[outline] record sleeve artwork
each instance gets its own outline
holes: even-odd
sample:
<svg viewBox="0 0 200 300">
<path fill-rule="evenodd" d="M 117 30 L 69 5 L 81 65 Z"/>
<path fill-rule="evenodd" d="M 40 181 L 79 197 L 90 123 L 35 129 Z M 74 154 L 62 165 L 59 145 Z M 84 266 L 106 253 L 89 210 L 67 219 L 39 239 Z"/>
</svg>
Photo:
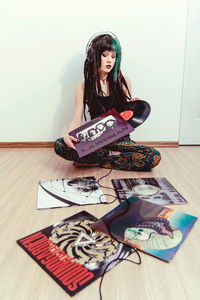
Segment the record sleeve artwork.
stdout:
<svg viewBox="0 0 200 300">
<path fill-rule="evenodd" d="M 116 110 L 112 109 L 79 127 L 69 133 L 70 135 L 76 137 L 80 142 L 75 144 L 75 147 L 80 158 L 99 149 L 128 134 L 133 131 L 133 127 L 118 114 Z"/>
<path fill-rule="evenodd" d="M 60 207 L 64 207 L 78 205 L 86 205 L 100 203 L 106 203 L 107 201 L 99 185 L 94 176 L 88 177 L 80 177 L 70 178 L 51 180 L 40 180 L 38 184 L 38 192 L 37 209 L 43 209 Z"/>
<path fill-rule="evenodd" d="M 120 202 L 127 199 L 132 196 L 134 197 L 138 197 L 143 200 L 144 200 L 161 205 L 182 204 L 186 204 L 187 202 L 180 194 L 171 184 L 166 178 L 162 177 L 160 178 L 136 178 L 116 179 L 112 179 L 112 183 L 114 187 L 119 198 Z"/>
<path fill-rule="evenodd" d="M 131 249 L 131 248 L 111 238 L 103 233 L 97 232 L 90 227 L 97 219 L 93 216 L 85 211 L 83 211 L 54 225 L 50 226 L 28 236 L 18 240 L 17 243 L 63 288 L 71 297 L 102 275 L 105 269 L 110 262 L 117 258 L 123 259 L 135 251 Z M 112 268 L 121 261 L 116 261 L 109 265 L 108 271 Z"/>
<path fill-rule="evenodd" d="M 197 219 L 197 217 L 187 214 L 165 207 L 145 201 L 135 197 L 130 197 L 128 200 L 123 202 L 118 206 L 93 224 L 92 227 L 100 232 L 109 233 L 118 240 L 122 242 L 152 255 L 156 257 L 169 262 L 172 258 L 192 228 Z"/>
<path fill-rule="evenodd" d="M 109 111 L 102 114 L 81 126 L 68 133 L 73 136 L 80 141 L 74 145 L 80 158 L 101 148 L 111 143 L 128 134 L 143 123 L 148 117 L 150 113 L 151 109 L 150 104 L 144 100 L 128 101 L 123 110 L 120 114 L 114 109 L 109 110 Z"/>
</svg>

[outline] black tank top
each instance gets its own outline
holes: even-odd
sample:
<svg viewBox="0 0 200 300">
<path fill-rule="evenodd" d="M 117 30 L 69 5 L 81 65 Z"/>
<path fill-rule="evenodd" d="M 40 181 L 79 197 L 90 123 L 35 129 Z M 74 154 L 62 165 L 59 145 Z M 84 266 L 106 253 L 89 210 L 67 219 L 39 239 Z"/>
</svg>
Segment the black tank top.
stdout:
<svg viewBox="0 0 200 300">
<path fill-rule="evenodd" d="M 124 109 L 126 102 L 122 97 L 118 96 L 119 97 L 109 96 L 94 96 L 91 103 L 91 107 L 89 111 L 91 118 L 92 119 L 96 118 L 99 115 L 113 108 L 119 113 L 124 110 Z"/>
</svg>

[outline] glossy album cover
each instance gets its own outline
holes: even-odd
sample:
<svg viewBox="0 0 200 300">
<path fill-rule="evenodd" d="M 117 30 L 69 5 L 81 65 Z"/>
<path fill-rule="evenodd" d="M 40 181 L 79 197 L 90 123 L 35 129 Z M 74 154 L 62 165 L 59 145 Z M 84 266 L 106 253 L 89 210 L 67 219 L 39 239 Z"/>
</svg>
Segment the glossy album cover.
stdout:
<svg viewBox="0 0 200 300">
<path fill-rule="evenodd" d="M 163 177 L 159 178 L 155 178 L 132 178 L 112 179 L 112 183 L 114 187 L 120 202 L 127 199 L 132 196 L 134 197 L 138 197 L 143 200 L 149 201 L 153 203 L 161 205 L 182 204 L 186 204 L 187 202 L 181 195 L 172 185 L 167 179 Z"/>
<path fill-rule="evenodd" d="M 75 144 L 75 147 L 80 158 L 97 150 L 111 143 L 128 134 L 133 131 L 133 127 L 118 114 L 116 110 L 112 109 L 105 113 L 86 123 L 73 131 L 69 132 L 69 135 L 73 136 L 81 142 Z"/>
<path fill-rule="evenodd" d="M 32 258 L 45 271 L 70 295 L 72 296 L 90 284 L 104 273 L 104 271 L 110 262 L 115 259 L 123 259 L 135 251 L 118 241 L 112 239 L 106 234 L 94 231 L 91 226 L 97 219 L 92 215 L 84 211 L 79 213 L 57 223 L 18 240 L 17 242 Z M 121 261 L 119 260 L 114 262 L 106 269 L 108 271 Z"/>
<path fill-rule="evenodd" d="M 184 240 L 196 221 L 197 217 L 177 211 L 173 209 L 165 207 L 145 201 L 135 197 L 130 197 L 128 200 L 123 202 L 118 206 L 92 225 L 93 228 L 110 235 L 120 241 L 163 260 L 170 261 Z"/>
<path fill-rule="evenodd" d="M 38 184 L 38 190 L 37 209 L 44 209 L 62 207 L 76 206 L 85 205 L 105 203 L 107 202 L 106 198 L 103 193 L 95 177 L 93 175 L 88 177 L 80 177 L 68 178 L 49 180 L 40 180 Z"/>
</svg>

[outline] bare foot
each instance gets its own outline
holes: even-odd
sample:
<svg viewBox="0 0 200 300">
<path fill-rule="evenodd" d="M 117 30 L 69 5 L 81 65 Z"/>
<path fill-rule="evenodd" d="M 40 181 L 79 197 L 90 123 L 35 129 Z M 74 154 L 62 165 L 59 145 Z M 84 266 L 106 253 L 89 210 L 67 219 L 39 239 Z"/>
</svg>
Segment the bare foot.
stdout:
<svg viewBox="0 0 200 300">
<path fill-rule="evenodd" d="M 90 167 L 99 166 L 99 163 L 90 164 L 77 162 L 74 161 L 73 164 L 74 167 Z"/>
<path fill-rule="evenodd" d="M 118 155 L 122 153 L 119 151 L 110 151 L 110 155 Z"/>
</svg>

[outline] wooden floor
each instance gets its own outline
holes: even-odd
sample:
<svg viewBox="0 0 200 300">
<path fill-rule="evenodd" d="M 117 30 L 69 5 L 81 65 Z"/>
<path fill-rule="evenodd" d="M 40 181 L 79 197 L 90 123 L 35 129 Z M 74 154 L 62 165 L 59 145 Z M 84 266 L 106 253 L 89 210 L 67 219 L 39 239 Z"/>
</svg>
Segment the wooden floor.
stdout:
<svg viewBox="0 0 200 300">
<path fill-rule="evenodd" d="M 24 148 L 14 149 L 6 148 L 0 150 L 0 226 L 1 230 L 0 249 L 0 299 L 5 300 L 48 300 L 57 299 L 62 300 L 71 299 L 59 285 L 30 258 L 17 244 L 16 240 L 39 230 L 81 211 L 85 210 L 99 218 L 118 204 L 117 202 L 107 205 L 92 205 L 88 206 L 53 209 L 38 211 L 36 208 L 38 180 L 81 176 L 93 176 L 97 178 L 109 172 L 105 169 L 93 168 L 74 168 L 71 163 L 56 156 L 51 148 L 35 149 Z M 107 273 L 104 279 L 102 288 L 103 300 L 126 300 L 130 299 L 145 300 L 165 300 L 182 299 L 197 300 L 200 296 L 200 228 L 198 220 L 170 263 L 166 263 L 141 252 L 142 264 L 138 266 L 124 261 Z M 100 182 L 111 187 L 111 178 L 143 177 L 166 177 L 188 202 L 188 204 L 173 207 L 180 211 L 200 217 L 200 146 L 181 146 L 177 148 L 160 148 L 162 160 L 159 166 L 152 171 L 146 172 L 138 172 L 114 171 Z M 94 300 L 99 299 L 99 286 L 100 278 L 74 296 L 73 300 Z M 129 257 L 134 259 L 134 253 Z M 105 193 L 108 191 L 103 189 Z"/>
</svg>

